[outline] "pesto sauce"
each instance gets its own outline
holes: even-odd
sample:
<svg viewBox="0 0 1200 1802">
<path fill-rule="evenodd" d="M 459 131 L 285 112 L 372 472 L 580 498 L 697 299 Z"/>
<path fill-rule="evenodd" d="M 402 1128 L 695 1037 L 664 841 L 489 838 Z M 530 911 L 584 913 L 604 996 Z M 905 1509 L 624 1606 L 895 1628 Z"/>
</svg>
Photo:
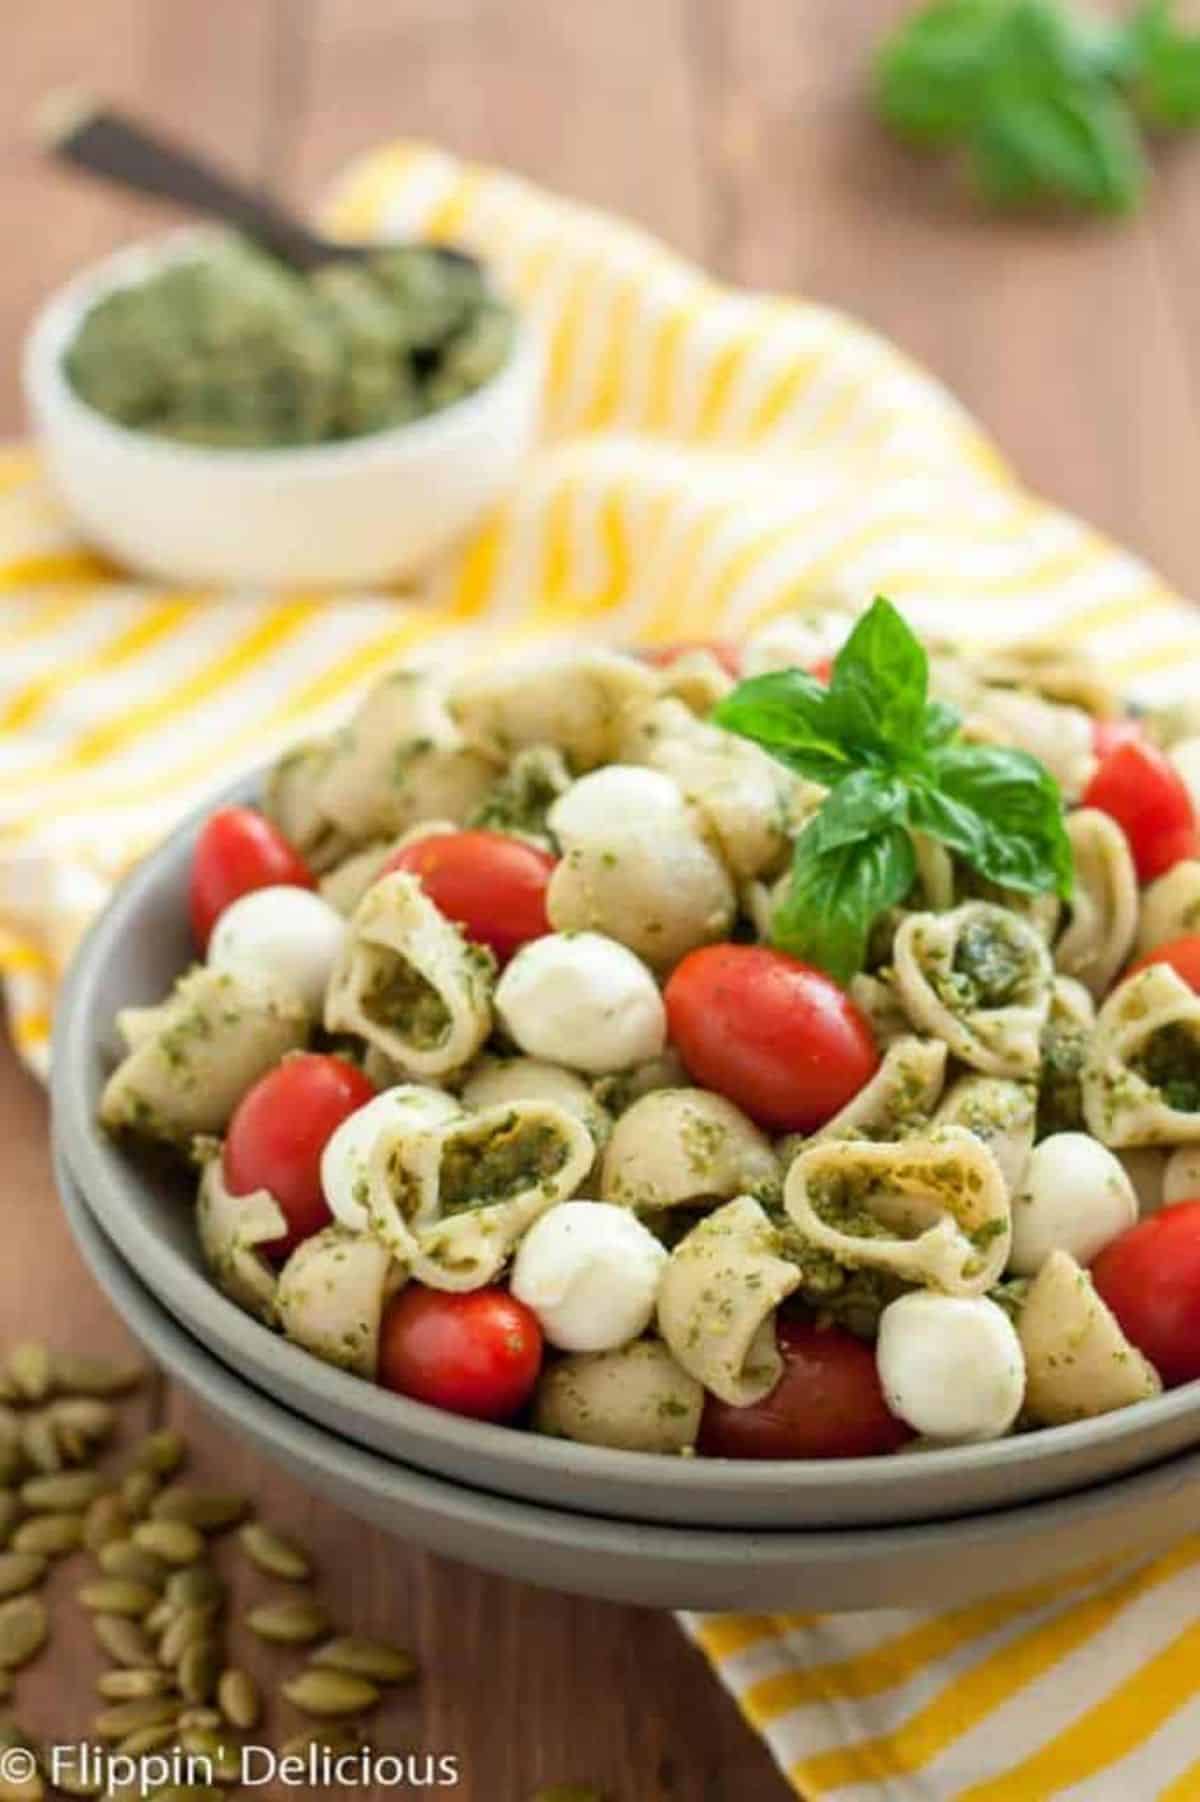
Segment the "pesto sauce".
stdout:
<svg viewBox="0 0 1200 1802">
<path fill-rule="evenodd" d="M 563 1165 L 567 1151 L 561 1135 L 548 1125 L 524 1123 L 515 1113 L 481 1141 L 465 1133 L 449 1140 L 440 1161 L 439 1199 L 443 1216 L 505 1201 L 520 1190 L 534 1188 L 555 1176 Z"/>
<path fill-rule="evenodd" d="M 1164 1103 L 1173 1110 L 1190 1113 L 1200 1111 L 1200 1044 L 1192 1032 L 1182 1024 L 1174 1023 L 1162 1027 L 1152 1033 L 1138 1058 L 1132 1063 L 1131 1068 L 1161 1094 Z"/>
<path fill-rule="evenodd" d="M 1004 1007 L 1017 999 L 1027 972 L 1027 952 L 1017 939 L 995 920 L 974 921 L 963 928 L 956 945 L 951 970 L 941 979 L 949 993 L 943 999 L 969 1011 Z"/>
<path fill-rule="evenodd" d="M 375 947 L 375 965 L 371 979 L 362 996 L 363 1012 L 377 1025 L 398 1030 L 417 1049 L 431 1049 L 445 1039 L 451 1027 L 451 1017 L 442 997 L 429 981 L 407 960 L 387 948 Z"/>
</svg>

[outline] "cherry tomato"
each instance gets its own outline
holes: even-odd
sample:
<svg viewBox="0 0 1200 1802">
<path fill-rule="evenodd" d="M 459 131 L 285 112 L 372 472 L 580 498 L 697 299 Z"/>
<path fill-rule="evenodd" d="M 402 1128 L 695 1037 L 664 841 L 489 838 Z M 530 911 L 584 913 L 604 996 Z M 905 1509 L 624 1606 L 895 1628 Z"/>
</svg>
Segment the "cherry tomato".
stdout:
<svg viewBox="0 0 1200 1802">
<path fill-rule="evenodd" d="M 320 1163 L 325 1144 L 342 1121 L 374 1098 L 376 1089 L 360 1070 L 335 1056 L 312 1053 L 290 1057 L 259 1080 L 240 1101 L 228 1128 L 223 1155 L 223 1174 L 228 1191 L 241 1196 L 265 1188 L 279 1204 L 289 1227 L 285 1236 L 260 1248 L 270 1256 L 281 1261 L 300 1243 L 331 1223 L 332 1217 L 321 1186 Z"/>
<path fill-rule="evenodd" d="M 1115 1315 L 1128 1339 L 1149 1359 L 1168 1388 L 1200 1377 L 1200 1198 L 1169 1205 L 1135 1225 L 1104 1247 L 1090 1268 L 1097 1291 Z"/>
<path fill-rule="evenodd" d="M 546 912 L 546 889 L 556 861 L 550 853 L 511 836 L 485 829 L 433 835 L 414 841 L 395 854 L 384 867 L 384 873 L 400 870 L 415 875 L 441 913 L 459 925 L 471 940 L 490 947 L 503 964 L 524 944 L 552 931 Z"/>
<path fill-rule="evenodd" d="M 728 1097 L 768 1130 L 811 1132 L 829 1120 L 870 1080 L 879 1066 L 879 1055 L 868 1022 L 841 988 L 827 975 L 769 947 L 724 943 L 695 949 L 679 962 L 663 991 L 671 1039 L 695 1081 Z"/>
<path fill-rule="evenodd" d="M 872 1348 L 841 1328 L 821 1328 L 799 1320 L 779 1318 L 776 1328 L 777 1343 L 784 1362 L 783 1376 L 767 1398 L 747 1407 L 734 1407 L 708 1396 L 698 1444 L 701 1455 L 741 1459 L 845 1458 L 873 1456 L 894 1451 L 912 1437 L 910 1429 L 887 1410 Z"/>
<path fill-rule="evenodd" d="M 195 942 L 204 951 L 217 918 L 230 904 L 248 892 L 274 885 L 315 888 L 314 877 L 292 846 L 266 817 L 250 807 L 227 807 L 212 814 L 201 829 L 193 854 L 189 891 L 190 919 Z"/>
<path fill-rule="evenodd" d="M 1147 884 L 1182 860 L 1196 855 L 1200 845 L 1195 812 L 1185 781 L 1163 753 L 1144 739 L 1125 739 L 1103 758 L 1084 794 L 1083 805 L 1105 811 L 1121 826 L 1128 840 L 1140 882 Z"/>
<path fill-rule="evenodd" d="M 505 1290 L 493 1287 L 462 1293 L 438 1292 L 413 1283 L 396 1295 L 386 1309 L 380 1330 L 379 1381 L 384 1387 L 452 1413 L 500 1423 L 518 1414 L 533 1394 L 541 1369 L 543 1342 L 540 1326 L 532 1311 Z"/>
<path fill-rule="evenodd" d="M 658 668 L 665 668 L 681 657 L 690 653 L 705 651 L 712 655 L 732 678 L 736 679 L 740 676 L 741 664 L 741 653 L 738 645 L 729 640 L 698 640 L 694 641 L 681 641 L 641 648 L 638 653 L 642 660 Z"/>
<path fill-rule="evenodd" d="M 1139 743 L 1144 741 L 1144 734 L 1140 723 L 1127 715 L 1104 719 L 1098 718 L 1092 721 L 1092 746 L 1097 758 L 1103 760 L 1111 751 L 1126 743 Z"/>
<path fill-rule="evenodd" d="M 1129 966 L 1126 975 L 1131 975 L 1151 965 L 1160 963 L 1169 966 L 1194 990 L 1200 993 L 1200 935 L 1192 934 L 1159 945 Z"/>
</svg>

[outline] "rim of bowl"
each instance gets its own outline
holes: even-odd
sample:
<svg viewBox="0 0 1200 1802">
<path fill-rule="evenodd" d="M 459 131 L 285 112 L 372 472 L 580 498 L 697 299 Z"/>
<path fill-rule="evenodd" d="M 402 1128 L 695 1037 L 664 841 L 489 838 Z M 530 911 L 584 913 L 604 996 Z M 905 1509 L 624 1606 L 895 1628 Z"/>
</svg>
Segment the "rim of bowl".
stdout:
<svg viewBox="0 0 1200 1802">
<path fill-rule="evenodd" d="M 503 1494 L 405 1464 L 296 1414 L 228 1366 L 170 1314 L 126 1263 L 88 1207 L 73 1172 L 60 1167 L 56 1153 L 56 1170 L 63 1185 L 70 1229 L 91 1270 L 124 1319 L 137 1318 L 135 1332 L 174 1376 L 225 1420 L 232 1414 L 250 1435 L 302 1463 L 379 1493 L 400 1490 L 403 1498 L 436 1503 L 441 1511 L 469 1522 L 484 1508 L 492 1525 L 532 1526 L 556 1545 L 571 1545 L 582 1537 L 623 1557 L 685 1554 L 725 1559 L 733 1548 L 788 1564 L 798 1548 L 839 1550 L 878 1561 L 921 1546 L 935 1549 L 960 1534 L 984 1543 L 1009 1544 L 1014 1518 L 1037 1524 L 1068 1512 L 1070 1521 L 1113 1510 L 1114 1502 L 1136 1501 L 1166 1481 L 1174 1487 L 1193 1478 L 1200 1461 L 1194 1449 L 1181 1451 L 1146 1468 L 1091 1484 L 1069 1494 L 1037 1498 L 955 1518 L 828 1528 L 716 1527 L 650 1522 L 607 1513 L 583 1513 Z"/>
<path fill-rule="evenodd" d="M 182 227 L 164 235 L 124 246 L 76 274 L 42 303 L 27 330 L 20 369 L 26 400 L 37 421 L 57 419 L 114 454 L 151 458 L 210 479 L 219 475 L 275 481 L 281 476 L 313 478 L 353 463 L 390 462 L 410 453 L 415 459 L 468 433 L 497 393 L 539 379 L 543 360 L 541 340 L 528 314 L 508 294 L 501 294 L 513 311 L 516 332 L 509 354 L 497 372 L 472 392 L 419 419 L 350 438 L 312 445 L 225 449 L 183 443 L 113 421 L 85 401 L 70 384 L 63 370 L 63 356 L 91 305 L 106 294 L 133 285 L 158 268 L 187 257 L 191 249 L 216 235 L 211 227 Z"/>
<path fill-rule="evenodd" d="M 882 1456 L 849 1459 L 745 1460 L 670 1457 L 556 1439 L 520 1429 L 463 1418 L 403 1396 L 327 1364 L 277 1334 L 231 1301 L 204 1273 L 158 1240 L 151 1255 L 170 1265 L 174 1279 L 212 1313 L 212 1331 L 236 1360 L 239 1344 L 251 1353 L 267 1341 L 298 1382 L 323 1386 L 329 1400 L 368 1414 L 380 1425 L 502 1458 L 522 1457 L 534 1476 L 540 1467 L 562 1475 L 608 1477 L 684 1491 L 698 1487 L 717 1496 L 777 1485 L 781 1481 L 812 1492 L 829 1482 L 832 1462 L 841 1481 L 869 1483 L 941 1471 L 948 1476 L 1010 1469 L 1136 1438 L 1145 1427 L 1170 1424 L 1193 1415 L 1200 1442 L 1200 1379 L 1109 1414 L 991 1441 L 940 1447 L 926 1444 Z M 103 1226 L 111 1211 L 124 1212 L 124 1159 L 90 1112 L 80 1075 L 93 1048 L 105 1049 L 112 1020 L 98 1018 L 93 989 L 115 942 L 129 934 L 145 894 L 186 848 L 207 816 L 217 807 L 260 800 L 263 773 L 261 769 L 214 793 L 191 813 L 125 877 L 79 947 L 60 999 L 52 1045 L 51 1092 L 56 1130 L 61 1129 L 65 1161 L 84 1200 Z M 98 1208 L 92 1198 L 98 1191 L 110 1198 Z"/>
</svg>

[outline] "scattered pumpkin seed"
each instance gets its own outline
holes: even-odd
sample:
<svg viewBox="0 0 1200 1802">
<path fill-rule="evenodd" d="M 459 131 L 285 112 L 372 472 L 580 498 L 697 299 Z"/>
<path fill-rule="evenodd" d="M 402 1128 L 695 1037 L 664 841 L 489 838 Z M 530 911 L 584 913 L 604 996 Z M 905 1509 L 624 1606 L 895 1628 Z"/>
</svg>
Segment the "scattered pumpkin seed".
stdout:
<svg viewBox="0 0 1200 1802">
<path fill-rule="evenodd" d="M 314 1598 L 306 1596 L 265 1603 L 254 1609 L 246 1616 L 246 1624 L 259 1637 L 275 1643 L 302 1645 L 311 1643 L 328 1632 L 330 1624 L 326 1609 Z"/>
<path fill-rule="evenodd" d="M 116 1422 L 116 1412 L 109 1403 L 100 1399 L 79 1397 L 57 1400 L 51 1408 L 51 1416 L 60 1431 L 67 1429 L 78 1434 L 89 1443 L 101 1443 L 111 1435 Z"/>
<path fill-rule="evenodd" d="M 0 1548 L 6 1547 L 16 1526 L 23 1516 L 20 1502 L 16 1494 L 8 1489 L 0 1489 Z"/>
<path fill-rule="evenodd" d="M 171 1674 L 155 1667 L 121 1668 L 104 1672 L 97 1680 L 98 1694 L 104 1699 L 118 1701 L 160 1696 L 170 1693 L 176 1687 Z"/>
<path fill-rule="evenodd" d="M 137 1729 L 123 1738 L 116 1746 L 116 1751 L 124 1756 L 137 1757 L 159 1750 L 171 1744 L 177 1736 L 177 1719 L 171 1719 L 164 1722 L 150 1725 Z"/>
<path fill-rule="evenodd" d="M 18 1595 L 34 1587 L 43 1580 L 49 1565 L 44 1557 L 31 1553 L 9 1552 L 0 1555 L 0 1599 Z"/>
<path fill-rule="evenodd" d="M 148 1435 L 135 1450 L 133 1457 L 133 1468 L 140 1470 L 145 1470 L 164 1478 L 173 1475 L 183 1463 L 186 1453 L 186 1445 L 181 1435 L 173 1429 L 165 1428 Z"/>
<path fill-rule="evenodd" d="M 158 1599 L 154 1590 L 145 1584 L 127 1579 L 108 1577 L 84 1585 L 77 1593 L 80 1603 L 91 1612 L 119 1615 L 140 1620 L 147 1615 Z"/>
<path fill-rule="evenodd" d="M 319 1669 L 311 1666 L 281 1686 L 281 1693 L 291 1704 L 305 1713 L 320 1718 L 332 1718 L 361 1714 L 376 1706 L 380 1699 L 380 1689 L 367 1679 L 331 1669 Z"/>
<path fill-rule="evenodd" d="M 185 1709 L 180 1715 L 178 1724 L 181 1731 L 191 1729 L 210 1729 L 220 1727 L 222 1723 L 221 1713 L 215 1708 L 208 1706 L 193 1706 Z"/>
<path fill-rule="evenodd" d="M 11 1429 L 5 1423 L 0 1429 L 0 1481 L 7 1485 L 18 1482 L 26 1471 L 27 1463 L 23 1445 L 21 1429 L 18 1424 Z"/>
<path fill-rule="evenodd" d="M 4 1366 L 0 1364 L 0 1403 L 14 1403 L 21 1399 L 20 1391 L 10 1371 Z"/>
<path fill-rule="evenodd" d="M 172 1572 L 166 1583 L 166 1599 L 173 1608 L 182 1608 L 207 1602 L 221 1602 L 226 1594 L 226 1583 L 211 1565 L 200 1562 Z"/>
<path fill-rule="evenodd" d="M 344 1636 L 328 1642 L 312 1654 L 310 1661 L 315 1666 L 332 1669 L 367 1678 L 377 1683 L 394 1684 L 411 1682 L 418 1674 L 418 1665 L 411 1654 L 391 1644 L 354 1636 Z"/>
<path fill-rule="evenodd" d="M 97 1553 L 105 1544 L 128 1537 L 131 1524 L 129 1515 L 121 1496 L 113 1493 L 101 1495 L 90 1505 L 85 1516 L 83 1541 L 89 1550 Z"/>
<path fill-rule="evenodd" d="M 82 1542 L 84 1521 L 83 1515 L 78 1513 L 41 1514 L 21 1522 L 11 1535 L 10 1546 L 15 1551 L 53 1557 L 63 1556 L 78 1549 Z"/>
<path fill-rule="evenodd" d="M 162 1560 L 131 1540 L 114 1540 L 101 1548 L 97 1555 L 97 1560 L 104 1574 L 143 1583 L 159 1592 L 163 1589 L 167 1575 L 167 1567 Z"/>
<path fill-rule="evenodd" d="M 151 1514 L 156 1520 L 181 1522 L 205 1532 L 221 1531 L 238 1523 L 245 1515 L 249 1505 L 246 1497 L 228 1493 L 202 1490 L 183 1484 L 173 1484 L 157 1495 L 151 1507 Z"/>
<path fill-rule="evenodd" d="M 136 1545 L 154 1554 L 165 1563 L 174 1566 L 190 1566 L 203 1557 L 205 1549 L 205 1540 L 197 1528 L 176 1520 L 151 1519 L 140 1523 L 135 1527 L 132 1537 Z"/>
<path fill-rule="evenodd" d="M 195 1705 L 201 1705 L 211 1700 L 222 1665 L 219 1649 L 212 1638 L 205 1637 L 191 1641 L 180 1658 L 177 1675 L 179 1689 L 186 1701 Z"/>
<path fill-rule="evenodd" d="M 59 1391 L 67 1395 L 106 1399 L 125 1394 L 138 1387 L 146 1374 L 142 1365 L 130 1364 L 117 1365 L 110 1361 L 73 1353 L 59 1353 L 53 1360 L 53 1376 Z"/>
<path fill-rule="evenodd" d="M 142 1625 L 128 1617 L 104 1613 L 94 1616 L 93 1628 L 97 1641 L 105 1652 L 120 1665 L 132 1668 L 146 1668 L 154 1662 L 154 1649 Z"/>
<path fill-rule="evenodd" d="M 121 1484 L 121 1498 L 129 1515 L 136 1519 L 146 1515 L 161 1487 L 161 1479 L 151 1470 L 139 1469 L 128 1472 Z"/>
<path fill-rule="evenodd" d="M 26 1507 L 35 1512 L 59 1512 L 83 1510 L 111 1487 L 99 1472 L 85 1470 L 42 1475 L 29 1479 L 23 1484 L 20 1492 L 21 1498 Z"/>
<path fill-rule="evenodd" d="M 36 1655 L 46 1639 L 48 1628 L 47 1610 L 39 1597 L 25 1594 L 0 1604 L 0 1665 L 10 1670 L 20 1668 Z"/>
<path fill-rule="evenodd" d="M 40 1472 L 50 1474 L 61 1471 L 65 1465 L 63 1455 L 53 1420 L 48 1413 L 42 1412 L 27 1417 L 22 1426 L 21 1444 L 27 1462 Z"/>
<path fill-rule="evenodd" d="M 20 1399 L 26 1402 L 36 1404 L 45 1400 L 50 1393 L 55 1377 L 49 1348 L 40 1341 L 23 1341 L 13 1347 L 8 1357 L 8 1373 Z"/>
<path fill-rule="evenodd" d="M 239 1743 L 231 1739 L 227 1728 L 222 1730 L 211 1728 L 191 1728 L 183 1731 L 178 1738 L 182 1749 L 192 1757 L 206 1761 L 213 1775 L 223 1782 L 235 1782 L 242 1774 L 242 1749 Z"/>
<path fill-rule="evenodd" d="M 254 1729 L 261 1716 L 261 1696 L 257 1685 L 248 1672 L 236 1667 L 231 1667 L 222 1672 L 217 1688 L 217 1698 L 222 1713 L 227 1721 L 235 1727 L 245 1730 Z"/>
<path fill-rule="evenodd" d="M 242 1528 L 239 1534 L 241 1548 L 252 1563 L 267 1574 L 294 1581 L 305 1581 L 311 1574 L 312 1564 L 307 1552 L 292 1540 L 262 1522 L 251 1522 Z"/>
<path fill-rule="evenodd" d="M 172 1622 L 179 1610 L 164 1596 L 155 1606 L 145 1618 L 144 1625 L 147 1633 L 158 1638 Z"/>
<path fill-rule="evenodd" d="M 178 1699 L 168 1696 L 152 1696 L 119 1703 L 98 1713 L 92 1723 L 93 1730 L 99 1738 L 108 1742 L 124 1740 L 128 1735 L 143 1729 L 176 1722 L 179 1710 Z"/>
<path fill-rule="evenodd" d="M 203 1603 L 182 1610 L 173 1616 L 162 1636 L 159 1647 L 159 1662 L 167 1668 L 173 1668 L 178 1665 L 188 1647 L 195 1641 L 211 1637 L 210 1629 L 219 1611 L 216 1603 Z"/>
<path fill-rule="evenodd" d="M 280 1749 L 280 1759 L 298 1758 L 306 1759 L 313 1749 L 326 1752 L 332 1757 L 353 1752 L 359 1748 L 362 1742 L 355 1726 L 344 1722 L 331 1721 L 321 1726 L 307 1729 L 289 1739 Z"/>
</svg>

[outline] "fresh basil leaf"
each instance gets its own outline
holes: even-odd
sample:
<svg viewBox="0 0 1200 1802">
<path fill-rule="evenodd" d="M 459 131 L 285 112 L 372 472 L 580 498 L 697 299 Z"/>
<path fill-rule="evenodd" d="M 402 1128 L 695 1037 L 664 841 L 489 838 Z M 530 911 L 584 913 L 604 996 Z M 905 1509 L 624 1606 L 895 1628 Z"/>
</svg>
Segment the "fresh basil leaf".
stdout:
<svg viewBox="0 0 1200 1802">
<path fill-rule="evenodd" d="M 1127 63 L 1125 78 L 1130 86 L 1132 100 L 1140 116 L 1153 128 L 1169 130 L 1184 129 L 1200 124 L 1200 34 L 1182 29 L 1175 21 L 1173 7 L 1165 0 L 1147 0 L 1130 19 L 1126 35 Z"/>
<path fill-rule="evenodd" d="M 828 722 L 828 692 L 823 684 L 799 669 L 770 672 L 741 682 L 717 704 L 710 717 L 720 727 L 758 743 L 776 759 L 806 778 L 832 787 L 854 768 L 855 759 Z"/>
<path fill-rule="evenodd" d="M 923 645 L 894 606 L 880 595 L 860 618 L 835 659 L 827 695 L 826 720 L 842 740 L 854 744 L 861 754 L 880 753 L 888 760 L 915 755 L 922 740 L 928 685 L 928 659 Z"/>
<path fill-rule="evenodd" d="M 922 736 L 924 746 L 928 749 L 946 742 L 958 731 L 962 723 L 962 716 L 958 708 L 950 703 L 935 699 L 927 705 L 924 718 Z"/>
<path fill-rule="evenodd" d="M 789 890 L 773 914 L 771 935 L 774 945 L 820 967 L 843 984 L 864 966 L 870 928 L 883 910 L 900 902 L 910 889 L 916 874 L 915 856 L 907 831 L 897 826 L 826 853 L 816 847 L 815 821 L 808 824 L 797 839 Z"/>
<path fill-rule="evenodd" d="M 813 847 L 823 854 L 866 838 L 893 824 L 903 823 L 907 815 L 908 791 L 902 779 L 865 768 L 845 778 L 830 793 L 813 819 Z"/>
<path fill-rule="evenodd" d="M 1057 89 L 1026 84 L 1018 73 L 994 89 L 971 140 L 972 167 L 980 191 L 993 203 L 1009 206 L 1062 199 L 1110 213 L 1130 210 L 1140 200 L 1145 180 L 1145 162 L 1127 106 L 1108 86 L 1095 82 Z"/>
<path fill-rule="evenodd" d="M 939 838 L 985 876 L 1003 886 L 1029 893 L 1053 891 L 1068 899 L 1073 885 L 1073 857 L 1058 787 L 1044 766 L 1029 754 L 1016 749 L 951 742 L 931 753 L 931 784 L 914 786 L 910 799 L 911 824 Z"/>
<path fill-rule="evenodd" d="M 927 145 L 945 145 L 960 140 L 974 121 L 1010 0 L 939 0 L 904 22 L 881 46 L 876 63 L 875 88 L 878 107 L 885 122 L 910 140 Z"/>
</svg>

